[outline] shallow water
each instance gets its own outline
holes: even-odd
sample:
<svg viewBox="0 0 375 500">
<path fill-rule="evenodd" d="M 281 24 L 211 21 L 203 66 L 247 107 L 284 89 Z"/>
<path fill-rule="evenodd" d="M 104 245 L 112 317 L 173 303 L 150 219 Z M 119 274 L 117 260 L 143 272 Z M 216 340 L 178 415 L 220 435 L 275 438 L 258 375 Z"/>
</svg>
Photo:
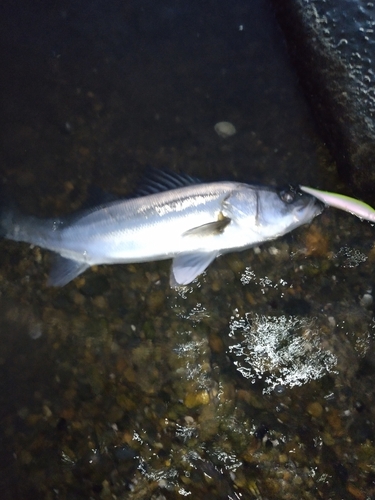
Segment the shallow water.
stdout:
<svg viewBox="0 0 375 500">
<path fill-rule="evenodd" d="M 192 285 L 178 290 L 169 289 L 169 262 L 100 267 L 90 270 L 61 290 L 45 287 L 50 257 L 39 249 L 7 241 L 0 243 L 0 372 L 1 431 L 0 482 L 5 498 L 115 498 L 144 499 L 179 498 L 367 498 L 374 494 L 374 400 L 373 243 L 375 227 L 345 213 L 328 209 L 309 226 L 259 248 L 221 257 Z M 46 216 L 71 212 L 82 205 L 93 185 L 122 196 L 131 193 L 148 164 L 183 171 L 209 180 L 229 178 L 270 184 L 294 182 L 339 191 L 344 189 L 336 178 L 334 166 L 317 135 L 287 57 L 272 15 L 261 0 L 250 3 L 183 4 L 179 2 L 111 4 L 92 2 L 90 8 L 67 2 L 58 7 L 48 4 L 9 10 L 1 37 L 8 50 L 1 63 L 3 69 L 1 174 L 8 191 L 25 212 Z M 224 140 L 213 131 L 216 121 L 232 121 L 238 133 Z"/>
</svg>

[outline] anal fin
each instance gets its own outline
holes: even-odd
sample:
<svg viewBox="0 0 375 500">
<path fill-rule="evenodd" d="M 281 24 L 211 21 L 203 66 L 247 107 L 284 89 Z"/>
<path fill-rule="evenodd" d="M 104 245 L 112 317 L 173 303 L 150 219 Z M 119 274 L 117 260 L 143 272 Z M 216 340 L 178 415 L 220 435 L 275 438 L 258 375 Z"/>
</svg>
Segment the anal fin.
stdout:
<svg viewBox="0 0 375 500">
<path fill-rule="evenodd" d="M 218 251 L 212 252 L 199 252 L 180 254 L 173 259 L 170 280 L 171 287 L 172 286 L 186 285 L 190 283 L 207 268 L 214 259 L 218 256 Z"/>
<path fill-rule="evenodd" d="M 71 281 L 76 277 L 85 271 L 89 266 L 88 264 L 77 261 L 71 259 L 65 258 L 59 255 L 55 255 L 50 274 L 47 283 L 50 286 L 61 287 L 65 285 Z"/>
</svg>

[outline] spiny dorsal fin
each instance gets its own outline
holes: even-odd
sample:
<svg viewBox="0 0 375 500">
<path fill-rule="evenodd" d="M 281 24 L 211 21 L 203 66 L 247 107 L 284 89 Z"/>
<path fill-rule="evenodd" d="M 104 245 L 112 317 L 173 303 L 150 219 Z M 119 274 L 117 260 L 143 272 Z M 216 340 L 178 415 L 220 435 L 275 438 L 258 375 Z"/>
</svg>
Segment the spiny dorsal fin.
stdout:
<svg viewBox="0 0 375 500">
<path fill-rule="evenodd" d="M 147 178 L 144 179 L 140 186 L 136 191 L 136 196 L 144 196 L 191 185 L 201 184 L 201 180 L 186 174 L 176 173 L 169 170 L 161 170 L 151 167 L 147 171 Z"/>
</svg>

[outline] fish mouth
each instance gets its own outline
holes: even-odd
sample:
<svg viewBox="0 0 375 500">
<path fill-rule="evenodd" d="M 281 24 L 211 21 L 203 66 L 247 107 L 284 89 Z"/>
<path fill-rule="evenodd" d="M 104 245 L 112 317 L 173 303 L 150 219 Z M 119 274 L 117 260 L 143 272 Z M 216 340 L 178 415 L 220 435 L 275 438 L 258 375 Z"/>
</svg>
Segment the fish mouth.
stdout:
<svg viewBox="0 0 375 500">
<path fill-rule="evenodd" d="M 326 205 L 320 201 L 316 198 L 310 195 L 306 195 L 306 193 L 300 192 L 301 197 L 297 206 L 296 210 L 300 219 L 306 218 L 310 218 L 310 220 L 322 213 Z"/>
<path fill-rule="evenodd" d="M 318 215 L 322 213 L 326 205 L 319 200 L 313 197 L 309 204 L 310 205 L 314 207 L 315 215 Z"/>
<path fill-rule="evenodd" d="M 315 204 L 318 208 L 319 211 L 317 215 L 321 213 L 322 213 L 326 206 L 324 203 L 319 200 L 317 200 L 316 199 Z"/>
<path fill-rule="evenodd" d="M 308 209 L 307 210 L 311 208 L 315 213 L 315 215 L 318 215 L 323 212 L 324 209 L 326 205 L 317 198 L 316 197 L 301 190 L 299 186 L 295 186 L 296 194 L 299 194 L 301 203 L 300 210 Z"/>
</svg>

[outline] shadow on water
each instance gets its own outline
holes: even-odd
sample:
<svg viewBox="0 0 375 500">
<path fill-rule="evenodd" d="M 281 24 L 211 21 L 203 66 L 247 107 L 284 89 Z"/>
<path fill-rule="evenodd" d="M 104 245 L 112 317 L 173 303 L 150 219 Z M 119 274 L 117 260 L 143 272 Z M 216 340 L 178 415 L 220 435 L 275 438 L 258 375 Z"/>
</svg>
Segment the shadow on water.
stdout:
<svg viewBox="0 0 375 500">
<path fill-rule="evenodd" d="M 194 498 L 340 498 L 373 496 L 373 374 L 373 227 L 347 215 L 328 209 L 317 221 L 259 249 L 221 257 L 193 285 L 176 291 L 169 288 L 169 262 L 93 268 L 61 290 L 45 286 L 50 257 L 42 250 L 7 241 L 1 242 L 0 291 L 0 380 L 1 422 L 0 483 L 4 498 Z M 120 195 L 129 195 L 146 165 L 180 170 L 207 179 L 233 178 L 264 183 L 298 182 L 314 186 L 325 184 L 340 191 L 332 163 L 318 137 L 292 71 L 275 21 L 265 2 L 150 2 L 73 2 L 5 3 L 0 34 L 2 45 L 1 149 L 0 156 L 2 182 L 24 211 L 44 216 L 69 212 L 81 207 L 92 184 Z M 238 133 L 224 140 L 213 131 L 216 121 L 232 121 Z"/>
</svg>

